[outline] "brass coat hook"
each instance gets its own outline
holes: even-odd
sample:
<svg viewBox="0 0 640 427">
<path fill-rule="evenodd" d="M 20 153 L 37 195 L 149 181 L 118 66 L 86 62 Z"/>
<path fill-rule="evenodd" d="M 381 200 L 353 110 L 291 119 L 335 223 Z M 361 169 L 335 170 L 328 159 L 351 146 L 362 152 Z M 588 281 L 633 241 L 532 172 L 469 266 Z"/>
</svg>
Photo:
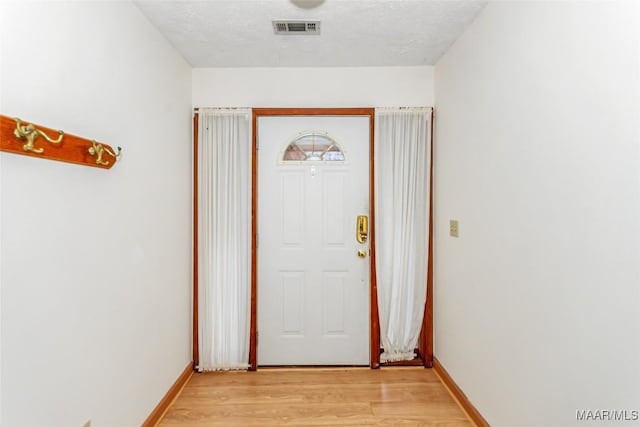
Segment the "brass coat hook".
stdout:
<svg viewBox="0 0 640 427">
<path fill-rule="evenodd" d="M 109 162 L 101 159 L 105 152 L 113 157 L 117 159 L 121 153 L 121 147 L 117 147 L 117 153 L 114 153 L 109 149 L 103 146 L 102 144 L 98 143 L 94 140 L 92 140 L 92 146 L 87 150 L 91 156 L 97 156 L 96 160 L 96 164 L 101 165 L 109 165 Z"/>
<path fill-rule="evenodd" d="M 109 144 L 78 136 L 59 130 L 35 123 L 24 122 L 19 118 L 0 114 L 0 152 L 6 152 L 26 156 L 53 160 L 104 169 L 110 169 L 116 164 L 121 152 L 121 148 L 114 149 Z"/>
<path fill-rule="evenodd" d="M 47 134 L 36 128 L 33 124 L 23 125 L 23 122 L 18 118 L 14 118 L 16 125 L 16 129 L 14 130 L 14 134 L 17 138 L 27 142 L 23 146 L 24 151 L 33 152 L 39 154 L 44 153 L 44 148 L 35 148 L 35 141 L 40 135 L 52 144 L 57 144 L 61 143 L 64 136 L 64 132 L 58 129 L 58 137 L 55 139 L 50 138 Z"/>
</svg>

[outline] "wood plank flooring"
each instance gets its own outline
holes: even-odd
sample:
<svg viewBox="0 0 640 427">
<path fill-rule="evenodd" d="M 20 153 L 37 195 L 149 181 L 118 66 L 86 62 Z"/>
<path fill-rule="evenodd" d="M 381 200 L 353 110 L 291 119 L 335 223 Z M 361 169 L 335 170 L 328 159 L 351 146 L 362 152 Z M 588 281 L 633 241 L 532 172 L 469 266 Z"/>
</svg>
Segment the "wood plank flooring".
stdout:
<svg viewBox="0 0 640 427">
<path fill-rule="evenodd" d="M 227 372 L 195 374 L 170 408 L 161 422 L 160 427 L 249 426 L 417 426 L 468 427 L 472 425 L 441 383 L 432 370 L 414 367 L 390 367 L 377 370 L 365 368 L 286 368 L 260 369 L 256 372 Z"/>
</svg>

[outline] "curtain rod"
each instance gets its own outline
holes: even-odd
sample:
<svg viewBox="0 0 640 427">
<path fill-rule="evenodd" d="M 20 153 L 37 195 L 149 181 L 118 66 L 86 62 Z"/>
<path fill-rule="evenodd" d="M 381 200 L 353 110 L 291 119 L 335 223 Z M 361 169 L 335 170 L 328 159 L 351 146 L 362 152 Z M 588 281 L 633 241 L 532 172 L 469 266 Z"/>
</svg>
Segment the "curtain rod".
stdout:
<svg viewBox="0 0 640 427">
<path fill-rule="evenodd" d="M 433 107 L 422 107 L 418 106 L 416 107 L 376 107 L 375 109 L 376 111 L 389 112 L 400 111 L 421 112 L 429 112 L 433 110 Z"/>
<path fill-rule="evenodd" d="M 201 110 L 206 111 L 206 110 L 215 111 L 229 111 L 242 110 L 251 109 L 251 107 L 195 107 L 192 109 L 196 112 L 197 112 Z"/>
<path fill-rule="evenodd" d="M 397 112 L 424 113 L 433 113 L 434 109 L 433 107 L 375 107 L 375 112 L 381 114 Z M 250 107 L 194 107 L 193 110 L 196 115 L 200 112 L 235 113 L 242 112 L 248 114 L 253 109 Z"/>
<path fill-rule="evenodd" d="M 384 110 L 389 111 L 398 110 L 409 111 L 413 110 L 418 111 L 429 111 L 433 109 L 433 107 L 419 106 L 413 107 L 373 107 L 377 110 Z M 197 111 L 202 110 L 235 110 L 250 109 L 253 107 L 194 107 L 193 110 L 197 112 Z"/>
</svg>

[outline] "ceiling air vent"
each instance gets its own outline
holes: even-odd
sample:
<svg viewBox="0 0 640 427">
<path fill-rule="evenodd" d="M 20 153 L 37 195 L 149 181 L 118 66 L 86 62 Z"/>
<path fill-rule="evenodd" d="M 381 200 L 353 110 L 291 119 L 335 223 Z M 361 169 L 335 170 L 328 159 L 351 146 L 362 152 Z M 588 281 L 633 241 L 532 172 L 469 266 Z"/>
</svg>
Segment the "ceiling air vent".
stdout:
<svg viewBox="0 0 640 427">
<path fill-rule="evenodd" d="M 320 34 L 320 21 L 318 20 L 311 21 L 295 20 L 273 20 L 274 33 L 283 35 L 300 34 L 312 35 L 315 34 Z"/>
</svg>

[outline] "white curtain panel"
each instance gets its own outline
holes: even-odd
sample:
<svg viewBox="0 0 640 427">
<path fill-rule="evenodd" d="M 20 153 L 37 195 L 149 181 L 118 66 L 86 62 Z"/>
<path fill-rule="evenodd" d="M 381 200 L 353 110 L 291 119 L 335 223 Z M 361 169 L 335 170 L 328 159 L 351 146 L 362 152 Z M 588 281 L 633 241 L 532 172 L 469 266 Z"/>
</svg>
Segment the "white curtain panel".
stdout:
<svg viewBox="0 0 640 427">
<path fill-rule="evenodd" d="M 199 364 L 198 369 L 202 371 L 248 369 L 250 321 L 250 277 L 251 255 L 250 248 L 251 226 L 251 132 L 250 109 L 200 109 L 198 129 L 198 244 Z"/>
<path fill-rule="evenodd" d="M 376 267 L 380 326 L 383 351 L 381 358 L 382 362 L 414 359 L 424 313 L 426 293 L 429 221 L 429 189 L 431 108 L 417 109 L 376 109 L 375 159 Z"/>
</svg>

